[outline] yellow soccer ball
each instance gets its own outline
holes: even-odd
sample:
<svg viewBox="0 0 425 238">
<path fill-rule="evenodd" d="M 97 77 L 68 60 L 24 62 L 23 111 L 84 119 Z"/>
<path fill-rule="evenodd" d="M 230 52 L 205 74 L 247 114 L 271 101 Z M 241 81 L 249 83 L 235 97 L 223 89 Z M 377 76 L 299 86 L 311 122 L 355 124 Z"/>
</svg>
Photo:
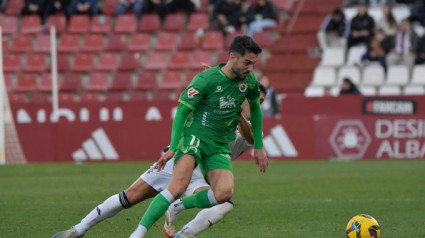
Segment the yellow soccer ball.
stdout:
<svg viewBox="0 0 425 238">
<path fill-rule="evenodd" d="M 364 214 L 360 214 L 355 216 L 351 218 L 346 227 L 346 232 L 347 238 L 379 238 L 380 236 L 380 227 L 377 221 L 372 216 Z"/>
</svg>

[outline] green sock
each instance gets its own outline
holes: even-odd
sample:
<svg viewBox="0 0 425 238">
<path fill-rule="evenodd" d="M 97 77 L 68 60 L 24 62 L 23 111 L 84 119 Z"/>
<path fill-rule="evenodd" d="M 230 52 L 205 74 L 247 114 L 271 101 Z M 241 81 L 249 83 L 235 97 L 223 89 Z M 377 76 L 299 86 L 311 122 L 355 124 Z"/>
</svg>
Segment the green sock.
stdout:
<svg viewBox="0 0 425 238">
<path fill-rule="evenodd" d="M 165 213 L 168 208 L 170 204 L 170 203 L 162 194 L 158 194 L 152 201 L 149 206 L 142 218 L 140 222 L 140 224 L 149 230 L 154 223 Z"/>
<path fill-rule="evenodd" d="M 204 190 L 201 190 L 201 191 L 195 194 L 185 197 L 182 199 L 183 205 L 185 209 L 195 208 L 209 208 L 213 206 L 209 200 L 208 195 L 209 188 Z"/>
</svg>

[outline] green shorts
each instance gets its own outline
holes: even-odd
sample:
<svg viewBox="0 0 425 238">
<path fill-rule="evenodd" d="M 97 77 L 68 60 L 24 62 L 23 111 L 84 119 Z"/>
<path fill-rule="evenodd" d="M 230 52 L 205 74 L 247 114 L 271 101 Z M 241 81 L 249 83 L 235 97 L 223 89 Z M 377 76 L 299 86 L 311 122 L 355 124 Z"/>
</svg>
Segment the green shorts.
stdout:
<svg viewBox="0 0 425 238">
<path fill-rule="evenodd" d="M 219 143 L 215 141 L 207 139 L 200 139 L 193 135 L 186 135 L 181 138 L 179 145 L 175 154 L 174 158 L 175 164 L 183 155 L 188 154 L 194 156 L 196 163 L 199 165 L 204 177 L 205 177 L 206 173 L 212 170 L 219 169 L 223 169 L 231 171 L 233 174 L 233 169 L 231 163 L 231 156 L 230 158 L 231 151 L 228 143 Z"/>
</svg>

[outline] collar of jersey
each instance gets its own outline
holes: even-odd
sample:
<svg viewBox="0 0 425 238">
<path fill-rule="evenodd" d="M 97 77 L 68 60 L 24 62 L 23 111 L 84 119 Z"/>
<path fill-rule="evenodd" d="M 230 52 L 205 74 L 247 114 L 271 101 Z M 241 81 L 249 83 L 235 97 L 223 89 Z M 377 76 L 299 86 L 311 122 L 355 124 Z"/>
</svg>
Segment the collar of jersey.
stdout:
<svg viewBox="0 0 425 238">
<path fill-rule="evenodd" d="M 219 73 L 224 77 L 230 80 L 232 80 L 236 79 L 236 77 L 232 79 L 233 78 L 230 78 L 221 70 L 222 68 L 225 64 L 220 64 L 216 66 L 219 68 Z"/>
</svg>

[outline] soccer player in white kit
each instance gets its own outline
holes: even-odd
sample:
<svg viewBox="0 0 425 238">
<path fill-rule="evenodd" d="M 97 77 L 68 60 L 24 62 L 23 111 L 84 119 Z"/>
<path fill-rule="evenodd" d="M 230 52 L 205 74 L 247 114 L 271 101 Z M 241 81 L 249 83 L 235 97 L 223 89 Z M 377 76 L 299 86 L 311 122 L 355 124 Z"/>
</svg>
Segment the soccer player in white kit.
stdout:
<svg viewBox="0 0 425 238">
<path fill-rule="evenodd" d="M 121 211 L 155 196 L 166 188 L 171 180 L 174 163 L 174 159 L 171 159 L 162 170 L 158 172 L 154 165 L 146 171 L 126 190 L 111 196 L 95 208 L 81 220 L 81 222 L 73 226 L 69 229 L 56 234 L 51 238 L 76 238 L 83 237 L 87 231 L 97 224 L 115 215 Z M 194 235 L 201 232 L 217 222 L 233 209 L 233 203 L 231 201 L 209 208 L 201 210 L 195 218 L 182 228 L 184 230 L 190 230 Z M 239 130 L 236 134 L 235 140 L 229 143 L 229 145 L 232 151 L 231 158 L 233 160 L 253 146 L 252 127 L 242 115 L 238 126 Z M 209 188 L 209 184 L 205 180 L 198 166 L 194 170 L 189 184 L 183 196 L 187 196 L 196 193 L 201 190 Z M 262 103 L 266 95 L 266 89 L 260 84 L 260 103 Z M 173 237 L 175 232 L 172 226 L 170 230 L 165 231 L 167 236 Z M 243 115 L 248 116 L 243 108 Z M 168 146 L 164 151 L 168 150 Z"/>
</svg>

